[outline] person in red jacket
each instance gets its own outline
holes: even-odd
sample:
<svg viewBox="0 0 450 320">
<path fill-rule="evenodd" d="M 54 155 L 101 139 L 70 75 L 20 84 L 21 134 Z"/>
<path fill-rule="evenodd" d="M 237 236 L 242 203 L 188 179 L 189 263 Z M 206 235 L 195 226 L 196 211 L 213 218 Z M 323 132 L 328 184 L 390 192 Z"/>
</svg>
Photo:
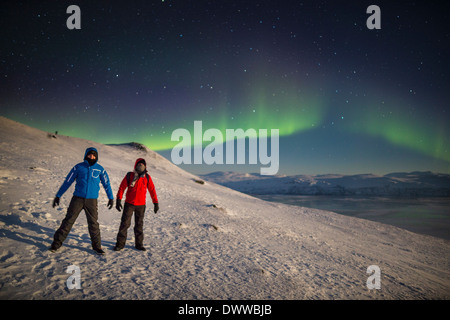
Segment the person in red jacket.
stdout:
<svg viewBox="0 0 450 320">
<path fill-rule="evenodd" d="M 122 208 L 121 202 L 125 189 L 127 189 L 124 207 L 116 243 L 114 250 L 119 251 L 123 249 L 125 245 L 127 237 L 127 231 L 131 224 L 131 219 L 134 212 L 135 216 L 135 224 L 134 228 L 135 238 L 135 248 L 144 251 L 147 249 L 143 246 L 143 241 L 144 237 L 143 232 L 143 224 L 146 205 L 146 197 L 147 189 L 150 194 L 154 207 L 154 213 L 156 214 L 159 209 L 158 201 L 155 187 L 151 178 L 146 169 L 146 161 L 140 157 L 135 163 L 134 172 L 128 172 L 122 181 L 119 188 L 116 199 L 116 209 L 120 212 Z"/>
</svg>

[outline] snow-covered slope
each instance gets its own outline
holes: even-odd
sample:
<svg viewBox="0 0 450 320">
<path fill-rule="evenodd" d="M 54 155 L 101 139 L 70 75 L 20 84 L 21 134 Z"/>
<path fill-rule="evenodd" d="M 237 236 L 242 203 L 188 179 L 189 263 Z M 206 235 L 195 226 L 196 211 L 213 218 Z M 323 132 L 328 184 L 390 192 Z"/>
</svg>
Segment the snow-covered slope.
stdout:
<svg viewBox="0 0 450 320">
<path fill-rule="evenodd" d="M 444 240 L 416 234 L 391 226 L 322 211 L 266 202 L 210 182 L 197 183 L 198 178 L 181 170 L 151 150 L 139 150 L 131 145 L 108 146 L 76 138 L 52 135 L 0 117 L 0 299 L 446 299 L 450 298 L 450 243 Z M 132 226 L 129 230 L 127 246 L 120 252 L 112 251 L 122 215 L 114 208 L 108 211 L 106 195 L 102 190 L 99 199 L 99 219 L 105 256 L 97 256 L 91 249 L 86 220 L 82 212 L 60 252 L 52 253 L 47 250 L 54 234 L 64 216 L 73 190 L 73 185 L 61 199 L 61 207 L 52 208 L 51 203 L 56 192 L 71 167 L 82 160 L 85 148 L 95 146 L 99 152 L 99 162 L 108 172 L 115 193 L 123 176 L 131 169 L 137 156 L 146 158 L 160 201 L 160 212 L 153 214 L 150 198 L 144 225 L 146 252 L 135 251 Z M 381 271 L 381 290 L 367 289 L 367 267 L 377 264 Z M 65 272 L 71 264 L 80 267 L 81 289 L 67 289 L 66 281 L 70 275 Z"/>
<path fill-rule="evenodd" d="M 427 172 L 393 173 L 382 176 L 371 174 L 347 175 L 342 175 L 334 174 L 324 175 L 268 176 L 264 176 L 257 174 L 247 174 L 228 172 L 216 172 L 202 176 L 204 179 L 226 186 L 239 191 L 251 194 L 286 194 L 309 195 L 357 195 L 388 196 L 425 197 L 429 196 L 450 197 L 450 175 L 446 174 Z"/>
</svg>

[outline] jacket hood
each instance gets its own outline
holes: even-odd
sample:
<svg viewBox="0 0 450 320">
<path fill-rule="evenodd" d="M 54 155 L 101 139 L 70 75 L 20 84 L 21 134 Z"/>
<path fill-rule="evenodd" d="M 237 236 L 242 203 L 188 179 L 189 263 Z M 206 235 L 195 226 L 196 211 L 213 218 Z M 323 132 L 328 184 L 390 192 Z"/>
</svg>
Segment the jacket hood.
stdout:
<svg viewBox="0 0 450 320">
<path fill-rule="evenodd" d="M 84 156 L 84 160 L 87 160 L 87 156 L 89 152 L 90 153 L 91 151 L 95 153 L 96 159 L 95 163 L 96 162 L 98 161 L 98 153 L 97 149 L 93 147 L 90 147 L 86 149 Z"/>
<path fill-rule="evenodd" d="M 141 158 L 138 158 L 135 163 L 134 168 L 135 170 L 138 164 L 139 163 L 141 162 L 147 167 L 145 159 Z"/>
</svg>

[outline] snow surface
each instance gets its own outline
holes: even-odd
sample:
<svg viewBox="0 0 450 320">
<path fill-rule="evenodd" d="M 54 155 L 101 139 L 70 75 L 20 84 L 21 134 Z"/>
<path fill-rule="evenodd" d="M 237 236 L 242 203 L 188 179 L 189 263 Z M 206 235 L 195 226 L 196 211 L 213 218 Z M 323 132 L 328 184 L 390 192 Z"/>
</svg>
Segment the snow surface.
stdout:
<svg viewBox="0 0 450 320">
<path fill-rule="evenodd" d="M 132 145 L 109 146 L 72 137 L 52 135 L 0 117 L 0 275 L 0 299 L 254 299 L 450 299 L 450 241 L 417 234 L 391 226 L 325 211 L 267 202 L 210 182 L 198 183 L 199 178 L 182 170 L 151 150 L 139 150 Z M 99 163 L 108 171 L 114 194 L 125 173 L 131 170 L 137 157 L 145 157 L 156 187 L 161 210 L 154 215 L 149 194 L 147 198 L 148 206 L 144 226 L 146 253 L 134 249 L 133 223 L 129 230 L 127 244 L 123 252 L 112 251 L 122 215 L 114 208 L 108 211 L 106 195 L 102 188 L 99 197 L 99 220 L 105 256 L 98 256 L 92 251 L 85 216 L 82 212 L 60 251 L 54 254 L 47 250 L 64 216 L 73 191 L 73 186 L 61 197 L 61 207 L 51 208 L 54 196 L 72 166 L 81 161 L 86 147 L 95 146 L 99 152 Z M 369 276 L 366 268 L 375 264 L 381 269 L 381 289 L 368 289 L 366 282 Z M 81 289 L 68 289 L 66 282 L 70 275 L 66 271 L 71 264 L 80 267 Z"/>
</svg>

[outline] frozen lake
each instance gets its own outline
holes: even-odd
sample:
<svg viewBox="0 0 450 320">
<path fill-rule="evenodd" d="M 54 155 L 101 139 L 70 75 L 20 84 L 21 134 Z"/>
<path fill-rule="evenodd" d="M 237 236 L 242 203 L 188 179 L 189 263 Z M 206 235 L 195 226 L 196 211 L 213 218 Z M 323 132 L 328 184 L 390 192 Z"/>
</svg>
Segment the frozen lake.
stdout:
<svg viewBox="0 0 450 320">
<path fill-rule="evenodd" d="M 375 221 L 396 226 L 410 231 L 442 238 L 450 240 L 450 198 L 419 198 L 415 199 L 407 198 L 369 197 L 316 196 L 284 195 L 253 195 L 264 200 L 294 205 L 331 211 L 342 214 Z"/>
</svg>

